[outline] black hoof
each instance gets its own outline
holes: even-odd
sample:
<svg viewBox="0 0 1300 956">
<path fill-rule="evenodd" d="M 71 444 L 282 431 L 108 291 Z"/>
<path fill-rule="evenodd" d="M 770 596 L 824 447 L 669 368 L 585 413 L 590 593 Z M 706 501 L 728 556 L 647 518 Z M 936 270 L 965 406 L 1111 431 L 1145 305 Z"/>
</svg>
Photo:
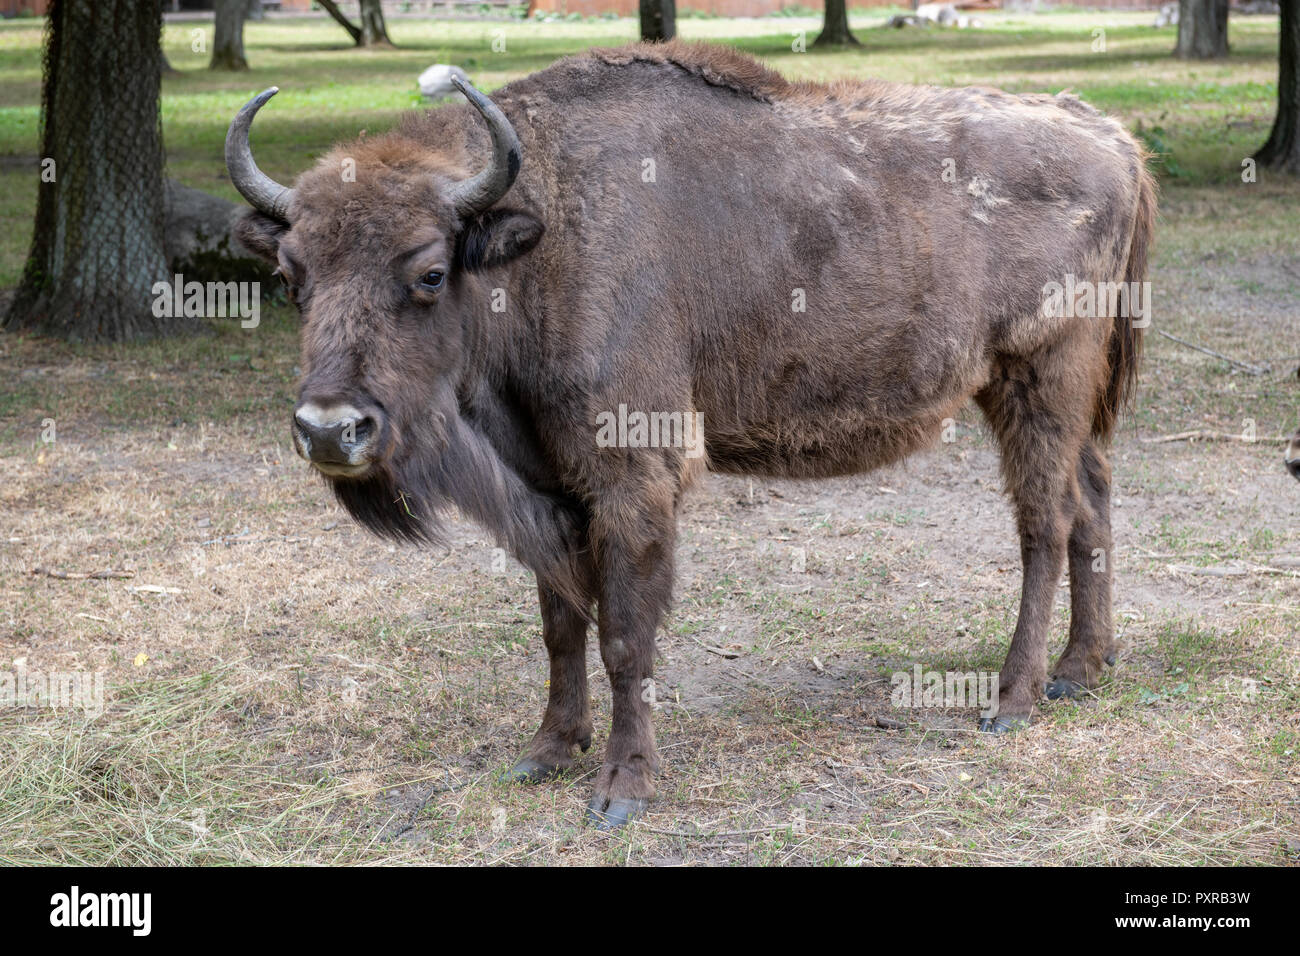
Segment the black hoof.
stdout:
<svg viewBox="0 0 1300 956">
<path fill-rule="evenodd" d="M 523 758 L 515 764 L 512 768 L 501 775 L 499 779 L 500 783 L 523 784 L 539 783 L 553 778 L 561 772 L 561 768 L 551 765 L 544 764 L 530 758 Z"/>
<path fill-rule="evenodd" d="M 1088 691 L 1085 686 L 1068 678 L 1054 678 L 1045 685 L 1045 694 L 1048 699 L 1055 700 L 1064 698 L 1073 699 L 1088 696 Z"/>
<path fill-rule="evenodd" d="M 996 734 L 1010 733 L 1019 730 L 1028 726 L 1030 722 L 1028 716 L 999 716 L 990 718 L 986 717 L 981 719 L 979 726 L 981 732 Z"/>
<path fill-rule="evenodd" d="M 648 801 L 643 798 L 621 798 L 608 800 L 596 794 L 589 803 L 586 816 L 587 822 L 598 830 L 610 830 L 625 825 L 640 816 L 647 809 Z"/>
</svg>

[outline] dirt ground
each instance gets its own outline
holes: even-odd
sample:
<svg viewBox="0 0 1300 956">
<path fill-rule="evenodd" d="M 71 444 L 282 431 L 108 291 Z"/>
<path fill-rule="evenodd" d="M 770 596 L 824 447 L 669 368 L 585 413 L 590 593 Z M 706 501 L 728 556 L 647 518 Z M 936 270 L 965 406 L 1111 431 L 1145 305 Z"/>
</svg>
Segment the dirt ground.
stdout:
<svg viewBox="0 0 1300 956">
<path fill-rule="evenodd" d="M 295 364 L 292 318 L 273 314 L 258 335 L 223 328 L 207 340 L 141 349 L 73 349 L 13 336 L 0 336 L 0 557 L 0 670 L 103 671 L 107 687 L 103 715 L 33 707 L 0 709 L 0 861 L 114 862 L 1105 863 L 1290 863 L 1300 857 L 1297 666 L 1300 655 L 1300 486 L 1282 470 L 1280 438 L 1298 419 L 1296 239 L 1269 232 L 1272 204 L 1295 196 L 1263 193 L 1228 212 L 1208 190 L 1167 194 L 1154 282 L 1162 300 L 1155 327 L 1268 369 L 1257 375 L 1152 333 L 1138 412 L 1126 422 L 1113 450 L 1119 664 L 1092 700 L 1042 705 L 1032 728 L 997 740 L 976 733 L 974 711 L 891 707 L 890 674 L 913 669 L 997 670 L 1013 627 L 1020 582 L 1018 548 L 993 449 L 969 408 L 953 441 L 880 473 L 814 484 L 708 477 L 682 517 L 676 606 L 658 641 L 660 797 L 640 824 L 611 835 L 584 828 L 581 816 L 608 727 L 608 690 L 593 638 L 588 648 L 597 733 L 594 747 L 563 780 L 524 789 L 495 783 L 536 727 L 545 697 L 546 663 L 531 577 L 472 525 L 456 520 L 450 549 L 418 551 L 376 542 L 352 524 L 286 443 Z M 1052 638 L 1053 657 L 1064 646 L 1069 596 L 1062 586 Z M 1208 241 L 1228 218 L 1254 238 Z M 1163 440 L 1196 429 L 1228 436 L 1211 441 Z M 52 445 L 40 437 L 47 417 L 58 427 Z M 1233 440 L 1252 420 L 1258 441 Z M 129 577 L 57 577 L 105 570 Z"/>
</svg>

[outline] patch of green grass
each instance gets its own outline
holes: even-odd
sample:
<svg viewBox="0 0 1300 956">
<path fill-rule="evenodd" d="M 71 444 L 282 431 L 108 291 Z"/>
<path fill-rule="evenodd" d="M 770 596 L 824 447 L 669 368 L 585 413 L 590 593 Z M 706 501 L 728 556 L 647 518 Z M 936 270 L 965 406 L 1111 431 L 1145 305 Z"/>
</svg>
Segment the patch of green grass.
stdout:
<svg viewBox="0 0 1300 956">
<path fill-rule="evenodd" d="M 1261 631 L 1260 623 L 1246 617 L 1230 628 L 1209 627 L 1195 621 L 1174 619 L 1163 622 L 1154 632 L 1155 643 L 1154 654 L 1161 666 L 1160 673 L 1151 673 L 1139 682 L 1139 690 L 1154 697 L 1172 697 L 1194 692 L 1243 693 L 1244 681 L 1266 679 L 1282 667 L 1281 650 L 1271 641 L 1260 643 L 1254 636 Z"/>
</svg>

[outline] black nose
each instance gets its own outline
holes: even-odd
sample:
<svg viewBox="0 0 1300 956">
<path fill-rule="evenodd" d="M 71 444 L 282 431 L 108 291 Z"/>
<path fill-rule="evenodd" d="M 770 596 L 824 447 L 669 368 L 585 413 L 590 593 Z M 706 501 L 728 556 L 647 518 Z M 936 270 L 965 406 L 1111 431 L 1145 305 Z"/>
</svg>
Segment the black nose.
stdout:
<svg viewBox="0 0 1300 956">
<path fill-rule="evenodd" d="M 308 402 L 299 406 L 294 417 L 293 428 L 296 446 L 303 457 L 317 464 L 356 465 L 365 463 L 367 450 L 377 430 L 378 423 L 373 415 L 366 414 L 349 405 L 337 405 L 327 408 Z"/>
<path fill-rule="evenodd" d="M 1295 478 L 1300 479 L 1300 457 L 1292 459 L 1289 459 L 1285 462 L 1289 471 Z"/>
</svg>

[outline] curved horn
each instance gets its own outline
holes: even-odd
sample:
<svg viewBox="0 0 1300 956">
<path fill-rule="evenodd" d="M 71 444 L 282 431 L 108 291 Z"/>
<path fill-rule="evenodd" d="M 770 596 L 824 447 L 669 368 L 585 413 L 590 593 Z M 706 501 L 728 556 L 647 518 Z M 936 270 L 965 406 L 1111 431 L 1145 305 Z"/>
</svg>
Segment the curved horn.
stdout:
<svg viewBox="0 0 1300 956">
<path fill-rule="evenodd" d="M 253 119 L 262 106 L 278 92 L 278 87 L 271 87 L 257 95 L 242 107 L 230 125 L 225 142 L 225 162 L 233 184 L 244 198 L 257 210 L 280 221 L 287 222 L 286 211 L 294 192 L 262 173 L 254 161 L 249 143 L 249 132 Z"/>
<path fill-rule="evenodd" d="M 487 123 L 493 146 L 492 160 L 487 167 L 472 177 L 453 186 L 448 197 L 462 218 L 484 211 L 504 195 L 512 184 L 520 168 L 522 153 L 518 138 L 508 119 L 494 102 L 460 77 L 453 75 L 450 81 L 471 103 Z"/>
</svg>

